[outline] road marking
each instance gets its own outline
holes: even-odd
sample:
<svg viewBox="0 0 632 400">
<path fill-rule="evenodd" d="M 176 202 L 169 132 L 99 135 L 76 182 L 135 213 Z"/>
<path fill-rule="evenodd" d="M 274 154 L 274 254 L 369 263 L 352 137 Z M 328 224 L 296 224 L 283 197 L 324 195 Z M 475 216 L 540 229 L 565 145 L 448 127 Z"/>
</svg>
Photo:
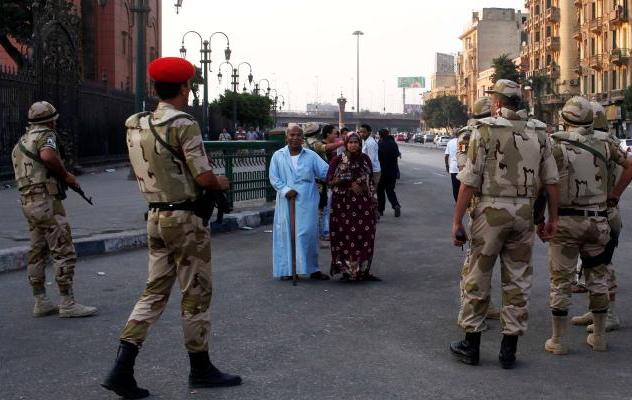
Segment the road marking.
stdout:
<svg viewBox="0 0 632 400">
<path fill-rule="evenodd" d="M 413 185 L 420 185 L 424 183 L 421 181 L 417 182 L 414 182 Z"/>
<path fill-rule="evenodd" d="M 433 174 L 444 177 L 448 175 L 441 173 L 433 172 Z"/>
</svg>

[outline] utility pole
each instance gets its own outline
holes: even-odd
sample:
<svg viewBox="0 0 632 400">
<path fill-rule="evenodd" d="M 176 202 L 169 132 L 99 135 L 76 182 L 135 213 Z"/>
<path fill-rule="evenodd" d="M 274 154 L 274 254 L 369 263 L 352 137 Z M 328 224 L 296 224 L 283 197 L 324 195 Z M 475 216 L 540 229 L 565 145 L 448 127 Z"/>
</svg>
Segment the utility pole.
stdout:
<svg viewBox="0 0 632 400">
<path fill-rule="evenodd" d="M 359 87 L 360 77 L 360 71 L 359 64 L 360 60 L 359 51 L 360 51 L 359 44 L 359 40 L 360 36 L 365 34 L 361 31 L 358 30 L 351 33 L 356 36 L 357 40 L 357 64 L 356 95 L 356 103 L 357 127 L 360 123 L 360 102 L 359 95 L 360 91 Z"/>
</svg>

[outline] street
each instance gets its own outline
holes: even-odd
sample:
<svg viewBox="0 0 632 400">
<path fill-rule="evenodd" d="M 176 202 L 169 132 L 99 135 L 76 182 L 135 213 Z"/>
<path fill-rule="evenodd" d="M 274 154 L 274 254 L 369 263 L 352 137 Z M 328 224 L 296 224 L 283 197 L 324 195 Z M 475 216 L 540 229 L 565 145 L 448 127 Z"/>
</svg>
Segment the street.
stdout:
<svg viewBox="0 0 632 400">
<path fill-rule="evenodd" d="M 627 193 L 620 203 L 625 227 L 615 258 L 619 288 L 617 307 L 625 327 L 608 335 L 609 352 L 592 352 L 585 342 L 584 327 L 570 327 L 570 355 L 553 356 L 542 349 L 550 333 L 546 247 L 539 241 L 535 248 L 534 263 L 535 279 L 531 295 L 529 331 L 518 343 L 518 367 L 513 370 L 501 370 L 497 359 L 501 336 L 498 321 L 489 321 L 490 330 L 482 334 L 481 365 L 473 368 L 456 362 L 448 351 L 448 343 L 463 336 L 456 323 L 459 276 L 464 252 L 451 244 L 450 233 L 453 204 L 450 182 L 443 165 L 443 151 L 418 147 L 400 146 L 402 178 L 396 189 L 402 205 L 402 218 L 395 219 L 389 207 L 378 225 L 373 270 L 384 282 L 354 284 L 301 280 L 297 287 L 271 278 L 271 225 L 212 237 L 213 285 L 211 356 L 214 363 L 223 371 L 241 374 L 245 383 L 241 387 L 190 391 L 187 385 L 188 365 L 179 316 L 179 295 L 175 288 L 167 311 L 152 329 L 136 363 L 136 380 L 157 399 L 475 399 L 632 399 L 632 344 L 630 337 L 632 273 L 628 267 L 632 246 L 626 223 L 632 220 L 632 197 Z M 99 307 L 99 314 L 94 318 L 67 320 L 54 317 L 31 318 L 32 300 L 25 270 L 0 275 L 0 316 L 0 398 L 4 400 L 33 399 L 114 399 L 118 397 L 98 386 L 115 359 L 120 330 L 144 286 L 147 264 L 147 251 L 140 250 L 78 260 L 74 288 L 79 302 Z M 586 311 L 586 295 L 575 295 L 571 316 Z M 323 249 L 319 261 L 323 272 L 329 272 L 329 250 Z M 494 303 L 500 305 L 499 272 L 494 272 Z M 56 287 L 48 268 L 49 294 L 55 301 L 58 297 Z"/>
</svg>

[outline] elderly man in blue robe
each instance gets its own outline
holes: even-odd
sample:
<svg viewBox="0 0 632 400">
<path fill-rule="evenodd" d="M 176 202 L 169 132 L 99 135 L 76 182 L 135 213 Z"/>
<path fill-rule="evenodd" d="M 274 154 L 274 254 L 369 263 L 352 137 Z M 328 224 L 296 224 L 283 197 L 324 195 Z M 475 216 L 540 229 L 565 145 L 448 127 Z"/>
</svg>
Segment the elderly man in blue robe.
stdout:
<svg viewBox="0 0 632 400">
<path fill-rule="evenodd" d="M 269 173 L 271 184 L 277 192 L 273 230 L 273 276 L 286 280 L 291 279 L 292 271 L 292 248 L 289 200 L 295 198 L 296 256 L 296 270 L 299 275 L 309 275 L 311 279 L 322 280 L 328 280 L 329 276 L 320 272 L 318 262 L 318 249 L 319 245 L 318 236 L 319 194 L 315 179 L 325 179 L 328 169 L 327 163 L 319 156 L 311 150 L 303 148 L 303 130 L 298 126 L 291 126 L 286 132 L 286 138 L 287 146 L 275 152 L 271 161 Z"/>
</svg>

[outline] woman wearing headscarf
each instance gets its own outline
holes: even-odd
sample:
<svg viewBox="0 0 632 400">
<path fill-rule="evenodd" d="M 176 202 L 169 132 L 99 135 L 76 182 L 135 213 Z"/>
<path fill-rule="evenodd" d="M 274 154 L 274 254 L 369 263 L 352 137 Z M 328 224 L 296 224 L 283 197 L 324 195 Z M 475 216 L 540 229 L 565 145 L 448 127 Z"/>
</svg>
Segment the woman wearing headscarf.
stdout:
<svg viewBox="0 0 632 400">
<path fill-rule="evenodd" d="M 334 157 L 330 164 L 327 179 L 328 183 L 332 189 L 332 203 L 330 219 L 331 250 L 332 256 L 331 271 L 332 275 L 342 274 L 341 280 L 349 281 L 370 280 L 377 281 L 381 280 L 369 273 L 372 261 L 375 233 L 376 218 L 374 197 L 375 189 L 372 164 L 368 156 L 362 153 L 362 141 L 358 133 L 352 132 L 345 137 L 345 153 Z"/>
</svg>

